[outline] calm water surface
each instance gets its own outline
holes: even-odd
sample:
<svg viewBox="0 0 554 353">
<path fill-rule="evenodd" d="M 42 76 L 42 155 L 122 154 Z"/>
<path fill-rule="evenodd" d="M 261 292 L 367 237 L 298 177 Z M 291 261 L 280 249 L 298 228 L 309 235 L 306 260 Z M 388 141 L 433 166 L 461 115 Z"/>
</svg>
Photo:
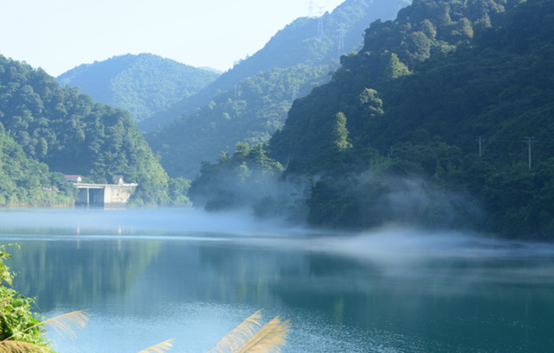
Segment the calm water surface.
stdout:
<svg viewBox="0 0 554 353">
<path fill-rule="evenodd" d="M 357 235 L 316 233 L 297 228 L 288 230 L 277 223 L 257 223 L 240 214 L 210 215 L 187 209 L 115 210 L 27 210 L 0 210 L 0 244 L 19 242 L 21 249 L 9 248 L 14 257 L 8 264 L 19 274 L 13 286 L 25 295 L 37 297 L 38 309 L 46 318 L 82 308 L 90 313 L 90 322 L 74 342 L 51 333 L 59 352 L 134 353 L 167 339 L 176 337 L 173 352 L 205 352 L 220 338 L 254 312 L 262 308 L 265 321 L 277 315 L 292 319 L 293 326 L 285 352 L 554 352 L 554 249 L 552 245 L 496 241 L 468 235 L 447 232 L 431 234 L 413 229 L 387 228 L 370 233 Z"/>
</svg>

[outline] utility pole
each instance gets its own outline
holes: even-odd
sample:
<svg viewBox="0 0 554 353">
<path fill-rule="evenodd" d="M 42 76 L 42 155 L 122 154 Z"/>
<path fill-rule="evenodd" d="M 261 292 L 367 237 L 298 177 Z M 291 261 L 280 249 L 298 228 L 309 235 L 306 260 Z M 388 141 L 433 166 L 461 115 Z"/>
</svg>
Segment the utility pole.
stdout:
<svg viewBox="0 0 554 353">
<path fill-rule="evenodd" d="M 534 137 L 525 137 L 524 141 L 522 142 L 528 144 L 528 156 L 529 166 L 529 170 L 531 170 L 532 166 L 531 149 L 531 145 L 534 143 L 536 143 L 536 141 Z"/>
<path fill-rule="evenodd" d="M 482 142 L 486 141 L 480 136 L 478 136 L 478 138 L 474 141 L 478 142 L 479 146 L 479 156 L 481 159 L 482 155 Z"/>
</svg>

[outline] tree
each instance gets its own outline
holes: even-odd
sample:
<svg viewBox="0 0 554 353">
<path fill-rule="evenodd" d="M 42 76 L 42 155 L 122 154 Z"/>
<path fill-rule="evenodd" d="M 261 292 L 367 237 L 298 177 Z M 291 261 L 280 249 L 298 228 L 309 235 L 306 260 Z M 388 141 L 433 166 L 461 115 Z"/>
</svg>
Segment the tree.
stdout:
<svg viewBox="0 0 554 353">
<path fill-rule="evenodd" d="M 1 245 L 0 249 L 0 326 L 1 330 L 0 335 L 0 341 L 10 340 L 34 344 L 41 347 L 45 347 L 46 351 L 52 351 L 49 347 L 48 342 L 43 335 L 43 328 L 39 326 L 40 322 L 37 318 L 37 314 L 31 311 L 31 306 L 35 303 L 34 299 L 25 297 L 12 288 L 12 283 L 15 276 L 4 263 L 5 259 L 11 258 L 10 254 L 6 252 L 5 245 Z M 1 349 L 6 347 L 0 346 Z"/>
<path fill-rule="evenodd" d="M 339 150 L 344 150 L 352 146 L 347 140 L 349 132 L 346 126 L 347 120 L 345 115 L 341 111 L 335 115 L 335 119 L 333 122 L 331 136 L 332 145 Z"/>
</svg>

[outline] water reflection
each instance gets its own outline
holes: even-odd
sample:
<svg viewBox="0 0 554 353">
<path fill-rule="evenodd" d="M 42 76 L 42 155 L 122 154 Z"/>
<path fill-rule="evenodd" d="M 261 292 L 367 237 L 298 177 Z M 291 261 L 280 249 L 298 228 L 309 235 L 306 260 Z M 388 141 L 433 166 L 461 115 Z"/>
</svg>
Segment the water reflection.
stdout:
<svg viewBox="0 0 554 353">
<path fill-rule="evenodd" d="M 90 241 L 75 240 L 62 242 L 40 241 L 20 241 L 21 251 L 14 248 L 9 250 L 14 257 L 8 263 L 18 274 L 13 285 L 23 294 L 37 298 L 37 302 L 42 310 L 47 311 L 54 309 L 58 303 L 70 304 L 76 307 L 85 308 L 91 303 L 113 295 L 124 295 L 134 284 L 138 276 L 159 252 L 161 242 L 149 241 L 132 244 L 120 240 Z"/>
<path fill-rule="evenodd" d="M 310 237 L 285 234 L 271 237 L 255 235 L 256 224 L 239 235 L 214 231 L 220 224 L 203 233 L 189 229 L 185 223 L 180 231 L 171 214 L 160 214 L 161 210 L 150 210 L 151 214 L 131 211 L 108 217 L 104 224 L 81 219 L 78 233 L 73 221 L 44 227 L 45 219 L 39 228 L 15 228 L 13 224 L 1 231 L 3 243 L 18 241 L 23 249 L 13 252 L 12 268 L 20 273 L 14 286 L 27 295 L 36 296 L 41 309 L 51 314 L 88 308 L 93 314 L 91 323 L 76 342 L 61 342 L 60 352 L 135 352 L 171 337 L 177 337 L 175 352 L 204 352 L 229 330 L 259 308 L 265 308 L 266 317 L 281 315 L 293 318 L 293 330 L 286 352 L 544 352 L 551 351 L 550 328 L 554 326 L 554 262 L 547 245 L 500 243 L 471 237 L 442 234 L 440 239 L 425 237 L 402 238 L 392 233 L 364 236 Z M 148 227 L 138 226 L 132 222 L 134 216 L 143 224 L 150 222 Z"/>
</svg>

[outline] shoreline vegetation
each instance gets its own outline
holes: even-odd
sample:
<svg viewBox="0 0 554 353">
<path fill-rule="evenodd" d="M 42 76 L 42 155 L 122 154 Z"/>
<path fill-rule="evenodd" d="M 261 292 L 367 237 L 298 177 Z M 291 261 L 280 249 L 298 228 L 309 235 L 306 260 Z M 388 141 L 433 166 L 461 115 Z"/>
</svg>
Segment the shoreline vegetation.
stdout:
<svg viewBox="0 0 554 353">
<path fill-rule="evenodd" d="M 400 10 L 394 20 L 372 22 L 365 32 L 361 50 L 340 56 L 340 67 L 320 82 L 318 78 L 327 70 L 310 66 L 267 71 L 221 94 L 219 98 L 172 125 L 186 128 L 189 121 L 202 121 L 201 130 L 191 133 L 194 138 L 221 141 L 217 131 L 227 132 L 240 121 L 261 123 L 265 133 L 225 140 L 226 149 L 236 142 L 234 154 L 222 152 L 216 162 L 203 162 L 193 181 L 184 179 L 182 158 L 187 152 L 168 143 L 159 131 L 155 154 L 128 112 L 95 101 L 75 87 L 61 86 L 44 71 L 0 55 L 0 207 L 67 207 L 74 203 L 76 192 L 59 171 L 83 175 L 88 182 L 106 183 L 115 175 L 123 175 L 127 182 L 138 184 L 127 207 L 193 206 L 214 212 L 248 208 L 258 218 L 281 218 L 293 224 L 306 223 L 315 228 L 352 230 L 371 229 L 390 222 L 417 225 L 434 229 L 466 229 L 512 239 L 551 240 L 554 236 L 554 155 L 552 150 L 554 127 L 550 118 L 554 113 L 554 36 L 554 2 L 546 0 L 478 0 L 464 3 L 455 0 L 416 0 Z M 292 101 L 288 91 L 293 83 L 301 86 L 294 90 L 302 95 Z M 296 79 L 289 82 L 282 73 L 295 71 Z M 246 59 L 236 67 L 246 67 L 253 59 Z M 359 13 L 346 1 L 343 8 Z M 244 105 L 243 97 L 256 104 Z M 184 138 L 175 127 L 178 140 Z"/>
<path fill-rule="evenodd" d="M 44 335 L 47 327 L 52 328 L 62 335 L 71 339 L 76 339 L 75 329 L 83 329 L 89 319 L 89 315 L 83 311 L 76 311 L 60 315 L 50 319 L 38 319 L 39 315 L 31 311 L 36 299 L 25 297 L 12 288 L 13 279 L 16 275 L 5 265 L 4 260 L 12 257 L 6 250 L 6 245 L 0 245 L 0 300 L 2 304 L 0 308 L 0 352 L 7 353 L 56 353 L 51 340 L 47 340 Z M 286 339 L 291 327 L 290 320 L 284 320 L 277 316 L 263 326 L 261 322 L 261 310 L 252 315 L 231 331 L 212 347 L 206 353 L 228 352 L 233 353 L 264 352 L 279 352 L 286 343 Z M 171 349 L 174 339 L 170 339 L 138 352 L 142 353 L 150 353 L 167 351 Z"/>
</svg>

